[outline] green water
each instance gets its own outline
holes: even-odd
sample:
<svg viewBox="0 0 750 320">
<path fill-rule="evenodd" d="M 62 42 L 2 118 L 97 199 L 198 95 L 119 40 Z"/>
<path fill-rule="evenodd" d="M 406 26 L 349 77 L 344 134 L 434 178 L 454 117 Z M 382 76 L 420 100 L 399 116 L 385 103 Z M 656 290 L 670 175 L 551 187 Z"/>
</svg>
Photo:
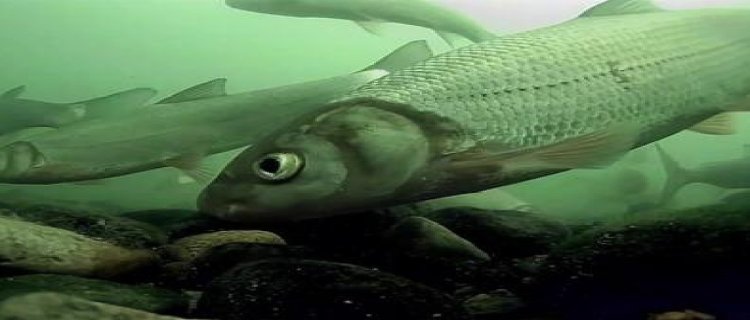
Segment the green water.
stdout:
<svg viewBox="0 0 750 320">
<path fill-rule="evenodd" d="M 409 40 L 427 39 L 437 52 L 449 49 L 432 31 L 418 27 L 389 24 L 386 36 L 379 37 L 366 33 L 351 22 L 326 19 L 301 19 L 250 13 L 225 7 L 221 1 L 177 0 L 104 1 L 88 0 L 55 1 L 33 0 L 0 0 L 0 65 L 0 90 L 6 90 L 21 84 L 27 85 L 26 98 L 62 102 L 75 101 L 136 87 L 153 87 L 163 97 L 198 83 L 220 77 L 228 78 L 228 93 L 240 92 L 345 74 L 362 68 Z M 114 206 L 117 211 L 160 208 L 193 208 L 200 185 L 174 186 L 170 183 L 176 176 L 176 170 L 167 168 L 110 179 L 99 185 L 0 186 L 0 201 L 17 201 L 51 203 L 67 206 Z M 652 149 L 646 148 L 644 159 L 624 163 L 606 170 L 578 170 L 504 188 L 539 207 L 549 214 L 564 217 L 617 217 L 632 199 L 612 201 L 618 196 L 600 186 L 616 184 L 618 168 L 628 166 L 641 170 L 648 179 L 649 184 L 643 194 L 645 201 L 657 197 L 664 179 L 661 164 Z M 492 7 L 505 9 L 495 14 L 473 8 L 477 18 L 502 33 L 518 31 L 565 21 L 597 1 L 566 2 L 563 6 L 555 1 L 498 1 Z M 738 157 L 748 136 L 749 117 L 743 114 L 738 125 L 739 133 L 733 136 L 709 136 L 692 133 L 682 133 L 664 140 L 662 144 L 685 166 L 692 167 L 707 162 Z M 685 188 L 671 205 L 679 207 L 714 202 L 728 191 L 705 185 L 692 185 Z M 232 154 L 210 157 L 209 166 L 218 171 Z M 672 5 L 702 6 L 709 2 L 691 1 L 671 1 Z M 445 1 L 461 8 L 461 2 Z M 460 9 L 471 12 L 471 4 Z"/>
</svg>

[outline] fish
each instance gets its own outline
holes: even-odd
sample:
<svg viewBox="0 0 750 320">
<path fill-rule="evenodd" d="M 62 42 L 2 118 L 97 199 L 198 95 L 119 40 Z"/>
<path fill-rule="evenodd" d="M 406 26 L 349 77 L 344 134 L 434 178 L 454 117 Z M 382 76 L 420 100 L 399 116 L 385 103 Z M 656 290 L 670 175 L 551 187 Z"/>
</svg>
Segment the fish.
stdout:
<svg viewBox="0 0 750 320">
<path fill-rule="evenodd" d="M 456 34 L 473 42 L 480 42 L 492 39 L 496 37 L 494 33 L 488 30 L 472 19 L 448 8 L 427 0 L 226 0 L 226 5 L 233 8 L 260 13 L 298 17 L 327 18 L 347 20 L 353 21 L 369 33 L 380 34 L 379 25 L 384 22 L 391 22 L 428 28 L 433 30 L 445 41 L 452 46 L 457 46 L 458 38 Z"/>
<path fill-rule="evenodd" d="M 146 88 L 138 88 L 88 100 L 70 103 L 54 103 L 20 98 L 27 87 L 20 86 L 7 91 L 0 96 L 0 135 L 11 133 L 30 128 L 40 127 L 59 128 L 76 122 L 106 117 L 118 116 L 130 111 L 124 110 L 120 106 L 126 106 L 130 109 L 135 106 L 141 105 L 157 93 L 152 89 Z"/>
<path fill-rule="evenodd" d="M 721 135 L 729 131 L 710 120 L 730 111 L 750 110 L 750 10 L 733 9 L 663 10 L 647 0 L 609 0 L 586 11 L 581 17 L 560 24 L 506 36 L 452 50 L 369 83 L 329 102 L 327 106 L 270 136 L 234 158 L 201 194 L 197 202 L 202 211 L 228 221 L 257 222 L 300 220 L 336 215 L 485 190 L 538 178 L 576 168 L 604 168 L 631 150 L 690 128 Z"/>
<path fill-rule="evenodd" d="M 481 192 L 441 198 L 426 201 L 418 203 L 416 207 L 423 212 L 429 212 L 452 207 L 471 207 L 489 210 L 501 210 L 514 211 L 535 214 L 543 213 L 540 208 L 506 190 L 500 188 L 488 190 Z"/>
<path fill-rule="evenodd" d="M 198 182 L 207 183 L 214 173 L 205 166 L 203 159 L 209 155 L 250 147 L 258 140 L 302 115 L 312 112 L 326 101 L 394 71 L 430 57 L 432 52 L 426 41 L 420 40 L 407 43 L 372 65 L 360 71 L 340 76 L 235 94 L 227 95 L 225 89 L 226 79 L 220 78 L 201 83 L 163 99 L 127 117 L 95 119 L 50 132 L 36 134 L 0 147 L 0 182 L 15 184 L 50 184 L 103 179 L 165 167 L 176 167 Z"/>
<path fill-rule="evenodd" d="M 662 190 L 661 199 L 661 203 L 667 203 L 684 187 L 690 184 L 697 183 L 707 184 L 726 189 L 743 189 L 750 188 L 750 145 L 746 145 L 744 149 L 744 155 L 739 158 L 709 163 L 700 166 L 696 168 L 688 169 L 683 167 L 661 146 L 657 146 L 658 154 L 660 155 L 666 175 L 666 180 Z"/>
</svg>

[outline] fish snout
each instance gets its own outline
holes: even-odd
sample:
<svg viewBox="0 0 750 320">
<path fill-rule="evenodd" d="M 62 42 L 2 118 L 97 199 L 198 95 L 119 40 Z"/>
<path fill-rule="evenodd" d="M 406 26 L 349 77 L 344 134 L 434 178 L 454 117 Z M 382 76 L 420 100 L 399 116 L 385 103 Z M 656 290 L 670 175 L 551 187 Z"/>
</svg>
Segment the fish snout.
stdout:
<svg viewBox="0 0 750 320">
<path fill-rule="evenodd" d="M 22 175 L 31 169 L 41 167 L 46 164 L 46 160 L 42 154 L 31 143 L 25 142 L 15 142 L 0 148 L 0 178 L 16 178 Z"/>
</svg>

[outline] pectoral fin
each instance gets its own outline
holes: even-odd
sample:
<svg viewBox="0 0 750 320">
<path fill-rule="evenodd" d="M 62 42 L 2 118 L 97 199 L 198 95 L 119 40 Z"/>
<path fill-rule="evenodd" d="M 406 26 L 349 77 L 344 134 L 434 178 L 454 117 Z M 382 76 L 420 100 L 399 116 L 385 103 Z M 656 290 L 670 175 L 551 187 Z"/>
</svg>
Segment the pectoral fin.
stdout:
<svg viewBox="0 0 750 320">
<path fill-rule="evenodd" d="M 731 135 L 736 133 L 736 129 L 734 123 L 734 118 L 732 113 L 722 113 L 703 121 L 692 127 L 688 130 L 700 133 L 714 135 Z"/>
<path fill-rule="evenodd" d="M 463 39 L 460 35 L 452 33 L 441 31 L 437 31 L 436 29 L 435 33 L 442 39 L 452 48 L 456 48 L 460 46 L 460 43 Z"/>
<path fill-rule="evenodd" d="M 390 72 L 400 70 L 432 57 L 434 54 L 426 40 L 416 40 L 408 43 L 400 47 L 370 66 L 361 71 L 374 70 L 384 70 Z"/>
<path fill-rule="evenodd" d="M 14 99 L 19 97 L 25 91 L 26 87 L 25 85 L 21 85 L 21 86 L 16 87 L 9 90 L 0 95 L 0 98 L 5 99 Z"/>
<path fill-rule="evenodd" d="M 187 176 L 200 183 L 207 183 L 211 181 L 214 175 L 202 162 L 205 154 L 199 153 L 191 153 L 166 161 L 165 164 L 169 166 L 174 167 L 182 171 Z"/>
<path fill-rule="evenodd" d="M 158 102 L 157 104 L 161 104 L 176 103 L 195 100 L 224 96 L 226 95 L 226 88 L 225 90 L 227 79 L 225 78 L 218 78 L 191 87 L 177 93 Z"/>
<path fill-rule="evenodd" d="M 355 21 L 355 23 L 367 32 L 374 35 L 379 36 L 383 36 L 385 35 L 385 31 L 383 29 L 383 23 L 374 21 Z"/>
<path fill-rule="evenodd" d="M 608 0 L 597 5 L 583 13 L 580 17 L 586 17 L 609 16 L 629 14 L 639 14 L 657 12 L 665 11 L 656 5 L 652 0 Z"/>
<path fill-rule="evenodd" d="M 576 137 L 543 147 L 501 152 L 495 152 L 490 148 L 481 153 L 474 152 L 467 158 L 465 153 L 463 161 L 472 162 L 476 165 L 487 165 L 493 163 L 501 163 L 503 167 L 516 169 L 521 168 L 550 169 L 597 168 L 605 167 L 615 162 L 633 148 L 638 137 L 638 130 L 633 126 L 619 126 L 610 129 L 593 132 L 582 136 Z"/>
</svg>

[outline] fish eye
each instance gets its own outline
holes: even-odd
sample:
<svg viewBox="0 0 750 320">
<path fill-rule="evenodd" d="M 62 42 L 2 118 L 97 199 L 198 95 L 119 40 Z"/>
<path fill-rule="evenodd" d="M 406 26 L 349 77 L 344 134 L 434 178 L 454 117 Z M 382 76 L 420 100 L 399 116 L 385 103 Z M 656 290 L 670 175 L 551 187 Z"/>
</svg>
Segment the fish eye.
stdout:
<svg viewBox="0 0 750 320">
<path fill-rule="evenodd" d="M 302 158 L 296 154 L 292 153 L 272 153 L 264 156 L 255 162 L 253 166 L 253 169 L 256 175 L 262 179 L 276 182 L 289 180 L 298 174 L 304 166 L 304 162 Z"/>
</svg>

